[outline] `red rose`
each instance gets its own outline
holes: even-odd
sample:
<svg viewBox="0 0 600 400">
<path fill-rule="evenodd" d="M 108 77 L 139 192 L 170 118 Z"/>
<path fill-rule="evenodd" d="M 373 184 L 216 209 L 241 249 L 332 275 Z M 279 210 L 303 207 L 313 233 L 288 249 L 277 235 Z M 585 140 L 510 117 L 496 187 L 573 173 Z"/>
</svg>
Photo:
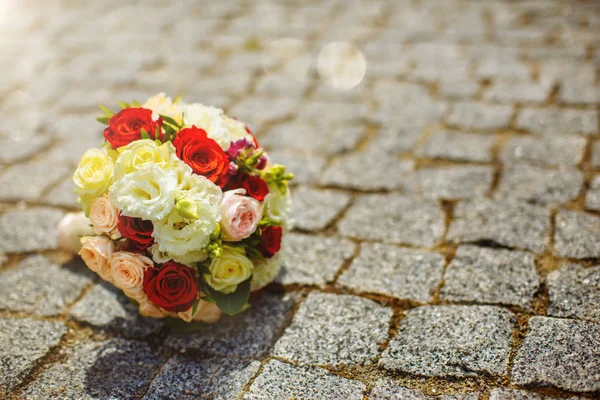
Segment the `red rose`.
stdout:
<svg viewBox="0 0 600 400">
<path fill-rule="evenodd" d="M 173 144 L 176 149 L 176 153 L 179 158 L 191 167 L 194 173 L 204 176 L 221 187 L 225 186 L 230 159 L 227 155 L 213 139 L 208 138 L 206 131 L 195 127 L 183 129 L 176 134 Z"/>
<path fill-rule="evenodd" d="M 281 240 L 283 232 L 281 226 L 267 226 L 261 229 L 261 251 L 264 257 L 270 258 L 281 249 Z"/>
<path fill-rule="evenodd" d="M 244 178 L 242 178 L 242 182 L 241 187 L 245 189 L 247 194 L 252 197 L 259 201 L 263 201 L 265 197 L 269 192 L 269 188 L 265 181 L 258 176 L 248 175 Z"/>
<path fill-rule="evenodd" d="M 167 311 L 178 312 L 182 312 L 188 310 L 193 304 L 197 297 L 198 292 L 195 273 L 193 269 L 181 264 L 171 261 L 161 265 L 162 266 L 147 269 L 144 274 L 143 289 L 150 301 Z"/>
<path fill-rule="evenodd" d="M 125 108 L 112 116 L 109 121 L 109 126 L 105 129 L 104 134 L 105 139 L 109 142 L 114 149 L 124 146 L 134 141 L 141 139 L 141 130 L 144 129 L 152 139 L 155 139 L 156 128 L 162 126 L 162 119 L 160 118 L 156 121 L 152 121 L 152 110 L 141 108 Z"/>
<path fill-rule="evenodd" d="M 151 221 L 120 215 L 118 222 L 117 227 L 122 236 L 126 238 L 127 240 L 125 248 L 127 251 L 138 252 L 142 252 L 152 245 L 154 242 L 154 238 L 152 237 L 153 225 Z"/>
</svg>

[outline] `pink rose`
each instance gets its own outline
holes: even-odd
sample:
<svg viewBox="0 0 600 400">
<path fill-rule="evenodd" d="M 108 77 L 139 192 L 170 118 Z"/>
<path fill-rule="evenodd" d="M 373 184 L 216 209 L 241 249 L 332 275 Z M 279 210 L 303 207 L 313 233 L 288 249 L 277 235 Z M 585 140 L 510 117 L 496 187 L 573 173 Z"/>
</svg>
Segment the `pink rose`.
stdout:
<svg viewBox="0 0 600 400">
<path fill-rule="evenodd" d="M 89 269 L 95 272 L 105 280 L 112 282 L 111 275 L 110 261 L 114 250 L 114 244 L 107 236 L 83 236 L 81 240 L 82 247 L 79 254 Z"/>
<path fill-rule="evenodd" d="M 192 315 L 192 307 L 185 311 L 181 312 L 174 313 L 170 313 L 171 316 L 178 317 L 186 322 L 195 321 L 199 321 L 207 323 L 213 323 L 219 320 L 222 314 L 222 313 L 216 304 L 212 303 L 202 300 L 200 300 L 195 314 Z"/>
<path fill-rule="evenodd" d="M 154 266 L 153 260 L 140 254 L 138 254 L 122 251 L 114 253 L 110 261 L 111 269 L 111 275 L 114 285 L 120 289 L 129 297 L 141 302 L 147 299 L 147 297 L 143 290 L 143 285 L 144 273 L 146 269 Z"/>
<path fill-rule="evenodd" d="M 117 224 L 119 220 L 119 210 L 111 204 L 107 196 L 99 197 L 93 200 L 90 210 L 89 219 L 96 234 L 100 235 L 105 234 L 111 236 L 112 239 L 116 239 L 121 236 L 117 228 Z"/>
<path fill-rule="evenodd" d="M 246 189 L 237 189 L 224 192 L 224 194 L 220 209 L 222 217 L 221 223 L 221 227 L 223 231 L 223 241 L 239 241 L 248 237 L 255 231 L 262 217 L 262 207 L 259 201 L 251 197 L 244 196 Z"/>
</svg>

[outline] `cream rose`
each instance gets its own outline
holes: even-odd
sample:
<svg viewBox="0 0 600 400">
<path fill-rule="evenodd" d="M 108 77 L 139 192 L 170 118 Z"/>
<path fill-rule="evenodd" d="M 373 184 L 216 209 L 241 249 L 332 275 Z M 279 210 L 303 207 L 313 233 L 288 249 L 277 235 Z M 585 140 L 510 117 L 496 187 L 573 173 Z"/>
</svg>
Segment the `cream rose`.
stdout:
<svg viewBox="0 0 600 400">
<path fill-rule="evenodd" d="M 110 192 L 110 200 L 113 205 L 122 210 L 122 214 L 126 216 L 142 218 L 148 220 L 159 220 L 167 216 L 171 211 L 175 204 L 175 199 L 178 183 L 177 171 L 170 169 L 163 169 L 161 166 L 153 164 L 145 164 L 135 171 L 126 175 L 112 186 Z"/>
<path fill-rule="evenodd" d="M 154 266 L 153 261 L 149 258 L 142 255 L 123 251 L 113 253 L 110 263 L 110 268 L 113 284 L 120 289 L 129 297 L 141 302 L 147 297 L 143 290 L 142 283 L 146 269 Z"/>
<path fill-rule="evenodd" d="M 243 249 L 238 247 L 223 246 L 222 253 L 220 257 L 213 260 L 209 268 L 210 274 L 204 274 L 204 278 L 211 287 L 216 290 L 226 294 L 234 292 L 239 284 L 245 281 L 252 275 L 253 265 L 251 261 L 246 257 Z"/>
<path fill-rule="evenodd" d="M 94 232 L 99 235 L 105 234 L 110 236 L 112 240 L 120 238 L 120 234 L 117 228 L 119 214 L 119 210 L 112 205 L 109 200 L 107 195 L 93 199 L 90 209 L 89 221 L 91 222 Z"/>
<path fill-rule="evenodd" d="M 177 104 L 173 102 L 170 97 L 166 97 L 165 93 L 159 93 L 147 99 L 147 101 L 141 107 L 152 110 L 152 119 L 156 121 L 160 115 L 164 115 L 173 119 L 180 124 L 182 121 L 182 112 Z"/>
<path fill-rule="evenodd" d="M 81 240 L 81 236 L 89 236 L 94 234 L 93 228 L 90 225 L 90 221 L 83 212 L 79 212 L 75 213 L 69 213 L 65 215 L 59 224 L 58 229 L 58 241 L 60 249 L 73 254 L 77 254 L 82 247 Z"/>
<path fill-rule="evenodd" d="M 124 176 L 140 169 L 143 165 L 150 164 L 155 164 L 165 168 L 170 163 L 175 163 L 177 159 L 174 148 L 171 142 L 167 142 L 163 144 L 159 145 L 155 141 L 148 139 L 145 139 L 132 142 L 125 146 L 118 148 L 119 155 L 115 164 L 115 180 L 119 180 Z"/>
<path fill-rule="evenodd" d="M 216 141 L 224 151 L 227 151 L 231 143 L 242 138 L 246 138 L 252 142 L 252 137 L 247 132 L 244 124 L 236 120 L 225 115 L 223 110 L 215 107 L 203 105 L 199 103 L 189 104 L 181 103 L 181 109 L 184 114 L 184 122 L 185 126 L 195 126 L 204 130 L 207 132 L 207 136 Z"/>
<path fill-rule="evenodd" d="M 223 233 L 223 241 L 239 241 L 248 237 L 255 231 L 262 217 L 262 206 L 256 199 L 245 196 L 245 189 L 236 189 L 225 192 L 223 198 L 220 208 L 222 217 L 221 222 L 221 226 Z"/>
<path fill-rule="evenodd" d="M 105 193 L 113 182 L 114 168 L 114 163 L 112 158 L 103 150 L 93 148 L 86 151 L 81 158 L 77 168 L 73 176 L 73 180 L 76 186 L 75 192 L 79 197 L 78 201 L 82 206 L 87 217 L 89 213 L 89 209 L 91 201 Z"/>
<path fill-rule="evenodd" d="M 279 253 L 272 258 L 268 259 L 264 262 L 256 264 L 253 271 L 251 285 L 251 291 L 255 291 L 260 289 L 272 282 L 276 278 L 280 271 L 281 267 L 281 262 L 279 258 Z"/>
<path fill-rule="evenodd" d="M 269 189 L 270 193 L 264 198 L 264 211 L 266 216 L 270 219 L 282 225 L 287 230 L 291 229 L 293 224 L 290 214 L 292 201 L 290 188 L 288 187 L 285 194 L 282 194 L 280 190 L 273 185 L 269 185 Z"/>
<path fill-rule="evenodd" d="M 82 247 L 79 254 L 89 269 L 95 272 L 107 281 L 112 282 L 111 274 L 110 263 L 114 249 L 114 244 L 107 236 L 83 236 L 81 240 Z"/>
</svg>

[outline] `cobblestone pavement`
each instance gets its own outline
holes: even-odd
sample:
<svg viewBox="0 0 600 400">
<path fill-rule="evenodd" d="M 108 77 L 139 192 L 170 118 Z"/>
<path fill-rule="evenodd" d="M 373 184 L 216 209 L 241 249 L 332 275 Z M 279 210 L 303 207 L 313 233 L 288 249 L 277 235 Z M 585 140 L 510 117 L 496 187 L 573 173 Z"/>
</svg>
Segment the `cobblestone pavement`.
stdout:
<svg viewBox="0 0 600 400">
<path fill-rule="evenodd" d="M 499 1 L 419 0 L 259 1 L 60 1 L 6 0 L 0 4 L 0 378 L 0 398 L 17 399 L 421 399 L 498 399 L 599 398 L 600 390 L 600 3 L 592 1 Z M 161 321 L 140 318 L 122 295 L 97 280 L 78 260 L 70 261 L 56 249 L 56 224 L 68 210 L 77 209 L 69 176 L 84 149 L 100 144 L 102 128 L 94 121 L 98 102 L 115 107 L 117 100 L 142 99 L 159 91 L 221 106 L 250 125 L 275 159 L 286 163 L 297 176 L 295 191 L 297 230 L 288 236 L 286 266 L 277 283 L 253 299 L 251 310 L 195 333 L 178 333 Z"/>
</svg>

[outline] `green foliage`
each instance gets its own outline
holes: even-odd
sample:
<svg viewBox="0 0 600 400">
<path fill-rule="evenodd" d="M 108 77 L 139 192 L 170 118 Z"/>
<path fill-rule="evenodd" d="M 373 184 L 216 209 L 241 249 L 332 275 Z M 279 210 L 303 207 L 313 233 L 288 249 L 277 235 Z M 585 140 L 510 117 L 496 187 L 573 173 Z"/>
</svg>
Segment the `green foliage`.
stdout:
<svg viewBox="0 0 600 400">
<path fill-rule="evenodd" d="M 286 172 L 285 166 L 279 164 L 275 164 L 263 171 L 262 178 L 269 184 L 271 184 L 278 188 L 281 193 L 285 195 L 287 191 L 288 186 L 288 182 L 292 180 L 294 177 L 293 173 Z"/>
<path fill-rule="evenodd" d="M 242 311 L 246 308 L 250 293 L 251 283 L 251 278 L 239 284 L 234 292 L 227 294 L 222 293 L 211 288 L 201 277 L 199 281 L 201 289 L 206 295 L 202 300 L 214 303 L 218 306 L 221 311 L 229 315 L 234 315 Z"/>
<path fill-rule="evenodd" d="M 104 113 L 103 114 L 102 116 L 96 118 L 98 122 L 108 125 L 110 120 L 110 119 L 114 114 L 110 109 L 105 106 L 101 105 L 99 105 L 100 110 Z"/>
</svg>

